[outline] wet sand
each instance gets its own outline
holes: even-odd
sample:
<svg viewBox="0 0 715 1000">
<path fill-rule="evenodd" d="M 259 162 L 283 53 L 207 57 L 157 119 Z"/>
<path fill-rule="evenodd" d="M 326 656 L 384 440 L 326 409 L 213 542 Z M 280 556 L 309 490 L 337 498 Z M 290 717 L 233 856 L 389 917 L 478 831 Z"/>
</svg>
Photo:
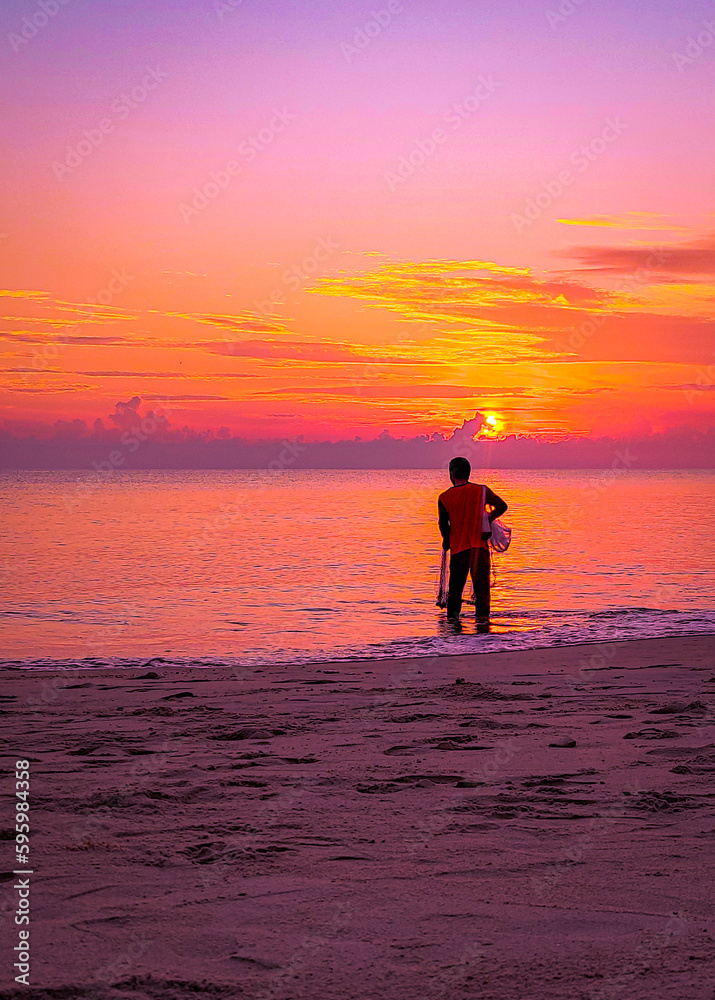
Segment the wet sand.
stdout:
<svg viewBox="0 0 715 1000">
<path fill-rule="evenodd" d="M 4 883 L 0 886 L 2 997 L 182 1000 L 199 996 L 256 1000 L 445 1000 L 467 997 L 531 1000 L 638 998 L 713 1000 L 715 929 L 712 907 L 715 828 L 715 644 L 709 635 L 467 656 L 236 669 L 175 669 L 156 659 L 136 669 L 4 670 L 0 676 L 4 755 L 32 761 L 31 988 L 13 982 L 9 971 L 16 937 L 11 797 L 15 780 L 6 773 L 1 787 Z"/>
</svg>

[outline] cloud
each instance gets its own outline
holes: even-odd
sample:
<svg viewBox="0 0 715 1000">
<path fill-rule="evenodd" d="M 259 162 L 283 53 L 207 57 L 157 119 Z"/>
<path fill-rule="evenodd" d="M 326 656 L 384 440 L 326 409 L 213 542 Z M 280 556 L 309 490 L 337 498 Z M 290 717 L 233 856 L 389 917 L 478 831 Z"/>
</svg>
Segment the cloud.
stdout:
<svg viewBox="0 0 715 1000">
<path fill-rule="evenodd" d="M 576 359 L 669 361 L 709 361 L 714 330 L 711 285 L 664 282 L 662 277 L 650 271 L 655 285 L 635 279 L 625 288 L 597 288 L 569 275 L 538 277 L 518 268 L 494 270 L 479 274 L 468 262 L 427 261 L 421 264 L 387 264 L 366 272 L 322 279 L 311 289 L 315 293 L 363 300 L 367 306 L 392 310 L 423 327 L 400 349 L 417 360 L 454 364 L 572 361 Z M 661 259 L 669 265 L 704 267 L 713 249 L 713 240 L 703 239 L 679 248 L 663 248 Z M 629 273 L 641 260 L 653 266 L 649 248 L 578 248 L 567 253 L 577 258 L 613 254 Z"/>
<path fill-rule="evenodd" d="M 652 231 L 691 232 L 685 227 L 673 224 L 668 222 L 666 217 L 657 213 L 635 211 L 618 216 L 600 215 L 583 218 L 561 218 L 557 220 L 560 224 L 587 227 L 615 228 L 620 230 L 639 231 Z"/>
<path fill-rule="evenodd" d="M 614 454 L 632 455 L 635 468 L 711 468 L 715 462 L 715 432 L 677 426 L 662 434 L 643 434 L 628 438 L 590 438 L 568 434 L 531 436 L 514 435 L 488 440 L 481 434 L 485 420 L 480 412 L 447 434 L 423 434 L 394 438 L 387 430 L 366 440 L 358 438 L 334 441 L 298 439 L 290 453 L 295 468 L 381 469 L 445 469 L 447 462 L 458 453 L 468 456 L 474 468 L 613 468 Z M 151 413 L 141 415 L 139 396 L 118 404 L 109 429 L 98 419 L 90 432 L 83 420 L 58 421 L 46 438 L 6 424 L 0 431 L 0 467 L 15 469 L 97 468 L 96 462 L 106 461 L 109 443 L 122 452 L 126 468 L 235 469 L 269 469 L 289 442 L 274 437 L 250 442 L 222 429 L 218 433 L 168 429 L 168 421 Z M 135 431 L 141 447 L 130 449 L 124 444 L 127 431 Z"/>
<path fill-rule="evenodd" d="M 413 383 L 408 385 L 359 384 L 336 386 L 288 387 L 252 393 L 252 397 L 265 397 L 291 395 L 298 397 L 312 394 L 329 397 L 356 397 L 381 399 L 446 398 L 473 398 L 478 395 L 492 395 L 494 391 L 484 393 L 471 387 L 442 384 L 425 384 L 417 385 Z"/>
<path fill-rule="evenodd" d="M 71 329 L 94 322 L 91 318 L 80 320 L 75 320 L 71 322 L 65 318 L 59 319 L 46 316 L 33 316 L 27 315 L 23 316 L 5 315 L 0 318 L 0 322 L 11 332 L 15 325 L 19 325 L 36 326 L 42 328 L 49 328 L 48 332 L 52 333 L 55 329 L 59 330 L 64 329 Z M 41 329 L 36 332 L 42 332 Z"/>
<path fill-rule="evenodd" d="M 577 247 L 564 251 L 561 255 L 585 265 L 583 269 L 591 273 L 616 274 L 631 274 L 642 269 L 647 273 L 647 280 L 654 281 L 684 275 L 708 277 L 715 276 L 715 233 L 704 237 L 676 245 L 635 247 L 625 246 L 621 247 L 591 246 Z"/>
<path fill-rule="evenodd" d="M 276 395 L 292 393 L 300 395 L 304 392 L 328 395 L 379 398 L 473 398 L 479 395 L 493 395 L 500 390 L 480 390 L 472 387 L 443 384 L 377 385 L 358 384 L 332 387 L 286 388 L 270 391 L 265 395 Z"/>
<path fill-rule="evenodd" d="M 125 402 L 121 401 L 115 404 L 115 411 L 109 415 L 109 420 L 122 430 L 129 430 L 140 422 L 139 407 L 141 403 L 141 397 L 135 396 Z"/>
<path fill-rule="evenodd" d="M 47 329 L 33 329 L 43 321 L 35 316 L 1 336 L 17 365 L 33 365 L 34 344 L 67 345 L 66 357 L 52 367 L 79 371 L 4 372 L 8 388 L 27 393 L 84 392 L 99 382 L 98 397 L 114 392 L 125 401 L 114 416 L 133 426 L 128 392 L 152 388 L 153 394 L 139 393 L 152 405 L 173 399 L 198 413 L 204 400 L 208 421 L 240 421 L 247 436 L 281 431 L 285 408 L 293 429 L 318 429 L 327 436 L 386 425 L 409 434 L 411 427 L 445 428 L 460 420 L 466 406 L 507 414 L 501 426 L 522 430 L 606 427 L 642 405 L 658 428 L 669 425 L 664 400 L 677 398 L 647 383 L 696 381 L 698 372 L 687 364 L 710 364 L 715 323 L 715 282 L 696 281 L 699 271 L 675 275 L 647 274 L 645 280 L 598 283 L 587 268 L 538 275 L 526 268 L 472 260 L 389 261 L 364 256 L 360 272 L 344 272 L 316 281 L 311 293 L 350 299 L 358 321 L 339 328 L 321 325 L 289 331 L 282 319 L 245 310 L 227 314 L 207 310 L 199 313 L 142 310 L 150 339 L 133 334 L 138 325 L 86 327 L 84 315 L 73 329 L 51 312 L 53 299 L 31 304 L 35 313 L 47 307 Z M 618 247 L 575 247 L 567 262 L 581 268 L 585 259 L 604 265 L 603 254 L 626 254 L 629 269 L 651 250 L 619 241 Z M 713 250 L 715 237 L 700 238 L 662 249 L 663 266 L 672 259 L 682 269 Z M 657 373 L 626 365 L 643 362 L 673 365 Z M 101 354 L 71 353 L 73 347 L 107 348 Z M 620 256 L 609 264 L 617 278 L 627 260 Z M 5 396 L 6 411 L 21 410 L 19 399 Z M 23 313 L 28 303 L 13 297 L 12 312 Z M 711 393 L 696 400 L 702 416 Z M 123 347 L 152 347 L 151 352 L 126 352 Z M 57 414 L 68 410 L 63 398 L 53 408 Z M 610 403 L 615 391 L 624 394 L 618 405 Z M 368 329 L 356 344 L 358 323 Z M 158 394 L 164 384 L 174 395 Z M 375 318 L 374 309 L 388 310 Z"/>
<path fill-rule="evenodd" d="M 35 381 L 31 384 L 27 383 L 21 384 L 4 381 L 0 382 L 0 391 L 25 394 L 56 394 L 86 392 L 98 388 L 90 383 L 78 383 L 66 381 Z"/>
<path fill-rule="evenodd" d="M 45 334 L 30 331 L 8 332 L 0 332 L 0 340 L 6 340 L 20 343 L 72 345 L 85 346 L 116 346 L 120 345 L 135 346 L 152 346 L 154 342 L 149 340 L 140 340 L 133 337 L 121 336 L 59 334 Z"/>
<path fill-rule="evenodd" d="M 26 299 L 34 301 L 43 301 L 50 298 L 50 293 L 36 290 L 26 290 L 16 289 L 12 290 L 6 289 L 0 289 L 0 297 L 8 297 L 22 299 Z"/>
<path fill-rule="evenodd" d="M 57 310 L 80 317 L 89 317 L 91 321 L 99 323 L 108 323 L 118 321 L 134 321 L 139 317 L 133 312 L 129 312 L 120 307 L 98 303 L 82 303 L 70 302 L 58 299 L 52 299 L 52 307 Z"/>
<path fill-rule="evenodd" d="M 230 401 L 232 397 L 216 395 L 180 394 L 176 395 L 158 394 L 145 394 L 140 398 L 144 401 L 148 401 L 152 402 L 159 401 L 163 402 L 186 401 Z"/>
<path fill-rule="evenodd" d="M 248 333 L 254 333 L 289 332 L 284 323 L 278 320 L 273 320 L 263 317 L 259 314 L 247 313 L 242 315 L 220 316 L 205 316 L 185 314 L 183 318 L 189 318 L 201 323 L 208 324 L 231 330 L 236 330 Z"/>
<path fill-rule="evenodd" d="M 417 365 L 425 363 L 419 359 L 404 357 L 394 357 L 384 353 L 376 354 L 368 353 L 367 349 L 346 344 L 316 341 L 252 339 L 232 342 L 221 341 L 215 342 L 200 342 L 182 345 L 225 356 L 247 357 L 263 360 L 295 360 L 313 363 L 333 364 L 339 363 L 394 365 Z"/>
<path fill-rule="evenodd" d="M 454 352 L 487 362 L 506 362 L 554 358 L 556 353 L 544 345 L 547 340 L 554 340 L 553 334 L 574 324 L 574 312 L 581 310 L 598 311 L 606 309 L 611 295 L 579 281 L 560 277 L 538 279 L 525 268 L 503 267 L 482 262 L 428 261 L 420 264 L 408 263 L 387 264 L 366 273 L 320 279 L 310 290 L 314 293 L 363 300 L 367 306 L 398 312 L 406 320 L 423 323 L 422 348 L 416 357 L 437 357 Z"/>
<path fill-rule="evenodd" d="M 208 379 L 208 380 L 215 379 L 254 379 L 262 377 L 255 373 L 235 372 L 215 372 L 213 373 L 202 373 L 199 375 L 192 375 L 191 378 Z"/>
<path fill-rule="evenodd" d="M 590 395 L 613 390 L 606 387 L 572 390 L 555 390 L 551 388 L 507 387 L 476 387 L 442 384 L 417 384 L 413 382 L 407 385 L 361 384 L 334 386 L 288 387 L 252 393 L 252 397 L 266 397 L 292 395 L 299 397 L 313 394 L 328 397 L 354 397 L 384 399 L 404 399 L 411 400 L 416 398 L 433 399 L 451 398 L 466 399 L 496 399 L 523 398 L 528 399 L 551 398 L 560 391 L 569 395 Z"/>
<path fill-rule="evenodd" d="M 161 312 L 157 310 L 149 310 L 149 312 L 173 319 L 181 319 L 189 322 L 212 326 L 231 331 L 246 333 L 291 334 L 290 330 L 280 318 L 267 316 L 259 312 L 243 311 L 225 315 L 221 314 L 217 315 L 201 313 L 177 312 Z"/>
<path fill-rule="evenodd" d="M 22 304 L 26 302 L 28 309 L 24 316 L 3 317 L 4 322 L 10 321 L 58 326 L 76 326 L 86 323 L 106 324 L 107 323 L 136 320 L 136 315 L 118 306 L 96 302 L 77 302 L 62 300 L 47 292 L 34 290 L 0 290 L 0 297 L 13 298 L 15 310 L 22 311 Z"/>
<path fill-rule="evenodd" d="M 201 376 L 195 375 L 190 375 L 185 372 L 171 372 L 155 371 L 156 372 L 145 371 L 141 372 L 129 371 L 99 370 L 101 371 L 79 371 L 73 374 L 91 377 L 130 378 L 134 377 L 141 378 L 177 378 L 175 379 L 197 378 Z"/>
<path fill-rule="evenodd" d="M 153 378 L 190 380 L 195 381 L 229 379 L 254 379 L 260 377 L 255 374 L 248 374 L 240 372 L 210 372 L 193 373 L 186 372 L 146 371 L 99 370 L 97 371 L 77 371 L 70 374 L 99 378 Z M 36 369 L 29 368 L 24 370 L 36 373 Z"/>
<path fill-rule="evenodd" d="M 670 384 L 654 387 L 661 389 L 685 392 L 702 391 L 704 392 L 715 391 L 715 382 L 703 383 L 705 384 L 695 383 Z"/>
</svg>

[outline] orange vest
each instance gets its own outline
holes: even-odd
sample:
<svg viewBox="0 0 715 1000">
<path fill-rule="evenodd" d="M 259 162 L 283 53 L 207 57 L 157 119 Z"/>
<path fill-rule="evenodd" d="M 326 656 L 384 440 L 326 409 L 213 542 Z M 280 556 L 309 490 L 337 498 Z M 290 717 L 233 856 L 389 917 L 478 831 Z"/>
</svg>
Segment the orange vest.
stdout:
<svg viewBox="0 0 715 1000">
<path fill-rule="evenodd" d="M 482 492 L 485 488 L 478 484 L 468 482 L 460 486 L 454 486 L 440 495 L 439 499 L 447 511 L 450 519 L 450 549 L 453 554 L 472 548 L 487 547 L 488 542 L 482 538 L 480 515 L 482 507 Z"/>
</svg>

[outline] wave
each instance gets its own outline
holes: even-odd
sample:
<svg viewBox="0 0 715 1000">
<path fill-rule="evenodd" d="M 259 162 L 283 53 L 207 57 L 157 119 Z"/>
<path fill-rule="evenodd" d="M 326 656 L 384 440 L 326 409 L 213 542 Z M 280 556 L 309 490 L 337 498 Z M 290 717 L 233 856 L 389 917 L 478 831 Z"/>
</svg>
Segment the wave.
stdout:
<svg viewBox="0 0 715 1000">
<path fill-rule="evenodd" d="M 0 669 L 69 669 L 187 667 L 240 669 L 251 666 L 264 666 L 348 660 L 394 659 L 496 652 L 555 646 L 706 634 L 715 634 L 715 610 L 689 611 L 640 607 L 615 607 L 591 613 L 576 611 L 522 612 L 515 610 L 495 615 L 488 632 L 478 632 L 473 619 L 463 616 L 463 631 L 457 632 L 442 620 L 438 623 L 439 633 L 431 636 L 403 636 L 387 641 L 338 645 L 305 651 L 276 647 L 237 657 L 216 655 L 169 657 L 90 657 L 66 659 L 43 658 L 0 660 Z"/>
</svg>

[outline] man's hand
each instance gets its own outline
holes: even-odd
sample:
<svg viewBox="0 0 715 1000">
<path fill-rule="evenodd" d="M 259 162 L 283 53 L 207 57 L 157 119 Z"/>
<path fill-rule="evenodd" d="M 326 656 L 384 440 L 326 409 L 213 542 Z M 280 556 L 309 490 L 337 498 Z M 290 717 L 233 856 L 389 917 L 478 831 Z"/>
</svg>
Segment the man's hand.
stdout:
<svg viewBox="0 0 715 1000">
<path fill-rule="evenodd" d="M 486 502 L 492 509 L 488 514 L 488 519 L 490 524 L 505 513 L 508 508 L 507 504 L 488 487 L 486 489 Z"/>
</svg>

